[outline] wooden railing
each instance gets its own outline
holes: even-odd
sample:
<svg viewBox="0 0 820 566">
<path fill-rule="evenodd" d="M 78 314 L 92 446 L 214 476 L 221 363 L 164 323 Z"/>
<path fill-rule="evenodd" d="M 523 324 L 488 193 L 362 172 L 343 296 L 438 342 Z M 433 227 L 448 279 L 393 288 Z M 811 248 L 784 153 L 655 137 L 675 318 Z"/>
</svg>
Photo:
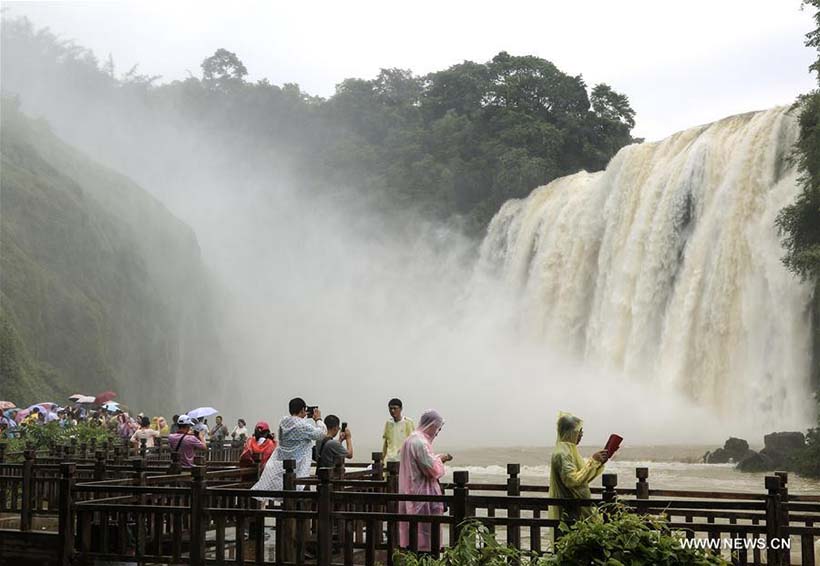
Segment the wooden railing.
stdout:
<svg viewBox="0 0 820 566">
<path fill-rule="evenodd" d="M 635 488 L 620 488 L 615 474 L 605 474 L 592 499 L 581 501 L 550 498 L 547 486 L 521 484 L 518 464 L 508 464 L 506 483 L 470 484 L 467 472 L 457 470 L 441 496 L 415 496 L 398 494 L 398 465 L 390 462 L 385 469 L 377 452 L 371 464 L 359 464 L 352 473 L 341 467 L 320 470 L 315 478 L 295 478 L 293 462 L 285 462 L 284 489 L 278 492 L 249 491 L 259 470 L 214 466 L 200 458 L 196 467 L 187 471 L 173 470 L 171 464 L 136 459 L 126 464 L 112 464 L 100 456 L 92 463 L 41 464 L 33 456 L 15 464 L 0 464 L 0 511 L 21 514 L 20 529 L 31 528 L 31 517 L 50 514 L 59 520 L 59 530 L 52 537 L 60 563 L 90 564 L 97 560 L 125 560 L 174 564 L 360 564 L 392 563 L 393 554 L 399 545 L 399 525 L 408 525 L 410 550 L 419 550 L 418 526 L 429 526 L 432 556 L 454 542 L 465 520 L 479 520 L 510 546 L 541 553 L 548 552 L 559 522 L 547 516 L 548 507 L 599 506 L 606 517 L 614 500 L 640 513 L 664 514 L 667 529 L 683 532 L 687 538 L 714 541 L 730 538 L 748 541 L 750 546 L 722 554 L 738 565 L 759 564 L 816 566 L 820 539 L 820 496 L 789 495 L 787 474 L 768 476 L 763 493 L 738 493 L 650 489 L 648 469 L 637 468 Z M 446 504 L 448 512 L 436 516 L 399 514 L 402 500 Z M 779 548 L 774 541 L 788 540 L 791 548 Z M 274 498 L 265 504 L 257 497 Z"/>
</svg>

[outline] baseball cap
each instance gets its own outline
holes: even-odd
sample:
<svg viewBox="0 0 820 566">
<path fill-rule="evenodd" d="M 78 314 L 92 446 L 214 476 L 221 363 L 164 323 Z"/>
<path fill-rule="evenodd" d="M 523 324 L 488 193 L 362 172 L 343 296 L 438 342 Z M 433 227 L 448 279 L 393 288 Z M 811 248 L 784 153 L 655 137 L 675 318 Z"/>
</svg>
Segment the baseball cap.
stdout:
<svg viewBox="0 0 820 566">
<path fill-rule="evenodd" d="M 187 415 L 180 415 L 176 423 L 180 426 L 192 426 L 195 424 L 193 419 Z"/>
<path fill-rule="evenodd" d="M 255 428 L 258 429 L 265 431 L 270 431 L 270 428 L 268 423 L 264 421 L 260 421 L 256 423 Z"/>
</svg>

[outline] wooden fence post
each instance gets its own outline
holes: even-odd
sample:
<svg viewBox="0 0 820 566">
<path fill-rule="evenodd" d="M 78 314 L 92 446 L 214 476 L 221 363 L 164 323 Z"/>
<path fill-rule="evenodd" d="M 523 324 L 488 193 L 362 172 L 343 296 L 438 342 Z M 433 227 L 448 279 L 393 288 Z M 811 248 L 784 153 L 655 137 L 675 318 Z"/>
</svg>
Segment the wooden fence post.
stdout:
<svg viewBox="0 0 820 566">
<path fill-rule="evenodd" d="M 180 456 L 179 452 L 171 452 L 170 457 L 169 475 L 176 475 L 180 474 L 181 470 L 180 463 Z"/>
<path fill-rule="evenodd" d="M 68 447 L 68 455 L 69 459 L 73 460 L 75 456 L 77 448 L 77 438 L 75 437 L 71 437 L 69 446 Z"/>
<path fill-rule="evenodd" d="M 296 536 L 297 520 L 292 518 L 287 518 L 282 521 L 282 541 L 281 545 L 282 555 L 282 561 L 291 562 L 295 562 L 297 554 Z M 283 491 L 296 491 L 296 480 L 295 469 L 296 461 L 292 459 L 287 459 L 283 461 Z M 296 502 L 291 494 L 285 494 L 282 501 L 284 511 L 290 511 L 296 509 Z M 277 562 L 281 561 L 277 556 Z M 277 537 L 281 534 L 277 532 Z"/>
<path fill-rule="evenodd" d="M 788 472 L 779 471 L 774 474 L 780 478 L 780 499 L 781 508 L 780 512 L 781 530 L 781 536 L 783 539 L 790 540 L 789 530 L 790 522 L 788 507 L 789 496 L 788 491 Z M 790 545 L 782 549 L 783 556 L 782 557 L 783 563 L 787 565 L 791 563 L 791 556 Z"/>
<path fill-rule="evenodd" d="M 507 496 L 520 496 L 520 464 L 507 464 L 507 471 L 508 475 L 507 482 Z M 507 545 L 520 550 L 520 526 L 507 525 Z M 508 507 L 507 515 L 511 518 L 520 518 L 520 506 L 511 503 Z"/>
<path fill-rule="evenodd" d="M 32 526 L 32 514 L 34 503 L 33 491 L 34 477 L 34 459 L 35 455 L 34 450 L 27 447 L 24 451 L 24 458 L 22 470 L 22 494 L 20 524 L 20 531 L 30 531 Z"/>
<path fill-rule="evenodd" d="M 399 475 L 400 463 L 397 461 L 391 461 L 386 463 L 387 475 L 387 493 L 398 493 L 399 489 Z M 387 566 L 393 566 L 393 554 L 389 549 L 395 549 L 398 545 L 398 523 L 387 521 L 387 543 L 388 547 L 387 558 Z M 390 501 L 387 505 L 387 512 L 391 514 L 398 513 L 398 502 L 394 501 Z"/>
<path fill-rule="evenodd" d="M 74 544 L 74 527 L 73 492 L 74 484 L 75 464 L 70 462 L 60 463 L 60 487 L 58 529 L 58 534 L 60 537 L 60 566 L 68 566 L 72 563 Z"/>
<path fill-rule="evenodd" d="M 331 468 L 319 468 L 317 473 L 319 481 L 318 492 L 318 513 L 317 528 L 318 550 L 318 566 L 329 566 L 332 561 L 332 533 L 333 529 L 331 516 L 332 510 L 333 488 L 331 482 Z"/>
<path fill-rule="evenodd" d="M 142 438 L 140 439 L 139 450 L 139 457 L 143 460 L 145 460 L 147 452 L 147 440 L 146 438 Z"/>
<path fill-rule="evenodd" d="M 376 481 L 382 481 L 384 478 L 384 466 L 383 457 L 381 452 L 371 452 L 372 466 L 372 479 Z"/>
<path fill-rule="evenodd" d="M 766 502 L 766 524 L 767 548 L 767 565 L 774 566 L 783 566 L 782 553 L 780 549 L 775 547 L 781 541 L 773 542 L 777 539 L 780 539 L 782 534 L 781 521 L 781 498 L 780 494 L 781 486 L 781 479 L 777 476 L 765 476 L 765 486 L 767 491 Z"/>
<path fill-rule="evenodd" d="M 106 476 L 106 467 L 105 452 L 99 449 L 96 453 L 96 459 L 94 473 L 94 477 L 95 481 L 101 481 L 105 480 Z"/>
<path fill-rule="evenodd" d="M 454 483 L 452 513 L 454 523 L 450 538 L 451 547 L 455 545 L 462 531 L 463 525 L 467 515 L 467 498 L 469 494 L 468 481 L 469 483 L 469 472 L 465 470 L 463 471 L 453 471 L 453 477 Z"/>
<path fill-rule="evenodd" d="M 89 442 L 89 450 L 91 454 L 95 454 L 97 448 L 96 443 L 97 445 L 97 439 L 92 437 Z"/>
<path fill-rule="evenodd" d="M 616 501 L 617 495 L 616 487 L 617 485 L 617 474 L 609 473 L 602 474 L 602 482 L 604 489 L 602 494 L 603 512 L 605 519 L 608 519 L 612 511 L 612 504 Z"/>
<path fill-rule="evenodd" d="M 7 447 L 7 443 L 5 442 L 0 442 L 0 463 L 4 463 L 5 461 L 5 455 Z"/>
<path fill-rule="evenodd" d="M 249 538 L 256 543 L 254 549 L 257 554 L 264 554 L 264 516 L 260 515 L 257 519 L 252 521 L 249 527 Z M 261 474 L 260 469 L 260 455 L 257 453 L 252 453 L 252 459 L 254 463 L 254 468 L 247 468 L 252 471 L 252 475 L 248 473 L 248 476 L 240 475 L 242 482 L 249 482 L 254 485 L 258 480 Z M 264 509 L 267 505 L 266 501 L 261 502 L 253 499 L 249 500 L 250 508 L 257 509 Z"/>
<path fill-rule="evenodd" d="M 644 504 L 642 500 L 649 500 L 649 488 L 648 479 L 649 471 L 647 467 L 638 467 L 636 470 L 636 477 L 637 479 L 636 486 L 637 512 L 641 514 L 645 514 L 648 508 L 648 504 Z"/>
<path fill-rule="evenodd" d="M 189 562 L 192 566 L 200 566 L 204 565 L 205 555 L 206 533 L 206 504 L 206 486 L 205 479 L 206 469 L 202 466 L 196 466 L 191 469 L 191 516 Z M 237 536 L 242 536 L 240 532 Z"/>
</svg>

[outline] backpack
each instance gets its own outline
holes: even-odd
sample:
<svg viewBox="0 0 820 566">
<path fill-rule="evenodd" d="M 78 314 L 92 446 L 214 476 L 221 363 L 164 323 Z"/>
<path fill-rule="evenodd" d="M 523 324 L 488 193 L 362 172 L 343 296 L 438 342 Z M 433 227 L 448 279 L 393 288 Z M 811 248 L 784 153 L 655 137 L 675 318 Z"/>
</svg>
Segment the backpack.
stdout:
<svg viewBox="0 0 820 566">
<path fill-rule="evenodd" d="M 314 445 L 312 452 L 312 460 L 318 464 L 321 458 L 324 449 L 327 443 L 331 439 L 326 436 L 326 437 L 319 441 L 318 445 Z"/>
</svg>

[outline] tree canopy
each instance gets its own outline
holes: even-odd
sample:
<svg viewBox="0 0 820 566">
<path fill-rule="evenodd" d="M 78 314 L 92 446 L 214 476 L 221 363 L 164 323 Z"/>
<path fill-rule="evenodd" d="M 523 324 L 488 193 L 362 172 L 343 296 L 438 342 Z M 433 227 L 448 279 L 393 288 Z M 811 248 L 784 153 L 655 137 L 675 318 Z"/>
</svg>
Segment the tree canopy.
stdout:
<svg viewBox="0 0 820 566">
<path fill-rule="evenodd" d="M 348 78 L 337 85 L 334 95 L 326 99 L 308 95 L 295 84 L 274 85 L 266 80 L 247 81 L 248 71 L 238 54 L 221 48 L 201 62 L 202 76 L 159 84 L 157 77 L 138 74 L 136 68 L 117 77 L 113 60 L 100 64 L 91 52 L 69 42 L 62 41 L 46 30 L 35 30 L 27 19 L 3 17 L 2 40 L 4 53 L 3 90 L 21 95 L 25 101 L 45 87 L 61 94 L 63 105 L 83 105 L 83 115 L 110 121 L 109 128 L 128 124 L 132 137 L 142 131 L 147 139 L 154 135 L 150 128 L 174 127 L 201 132 L 244 163 L 269 164 L 272 155 L 287 168 L 291 180 L 307 190 L 356 188 L 381 206 L 399 211 L 411 208 L 443 220 L 457 218 L 473 232 L 480 232 L 505 199 L 524 196 L 537 186 L 581 169 L 600 170 L 620 148 L 634 141 L 630 134 L 635 114 L 626 96 L 601 83 L 589 89 L 581 76 L 570 76 L 545 59 L 501 52 L 485 63 L 466 61 L 420 77 L 408 69 L 384 68 L 374 79 Z M 25 60 L 34 64 L 24 66 L 13 62 Z"/>
</svg>

